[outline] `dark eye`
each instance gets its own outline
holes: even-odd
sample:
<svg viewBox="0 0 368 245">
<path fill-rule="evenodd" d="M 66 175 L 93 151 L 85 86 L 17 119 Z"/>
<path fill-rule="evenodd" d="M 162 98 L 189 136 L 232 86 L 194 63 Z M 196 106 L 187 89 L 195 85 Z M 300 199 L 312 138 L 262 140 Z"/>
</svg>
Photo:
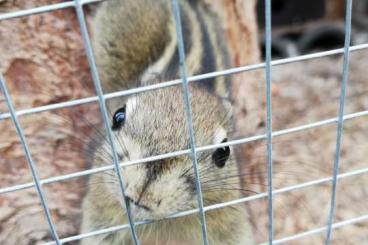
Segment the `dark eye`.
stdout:
<svg viewBox="0 0 368 245">
<path fill-rule="evenodd" d="M 124 124 L 126 119 L 126 107 L 124 106 L 116 111 L 113 116 L 112 121 L 112 130 L 117 130 L 121 128 Z"/>
<path fill-rule="evenodd" d="M 230 154 L 230 150 L 229 146 L 227 146 L 220 148 L 216 149 L 212 156 L 212 159 L 216 166 L 220 168 L 224 167 L 226 162 L 229 158 Z M 227 142 L 227 141 L 226 137 L 221 143 Z"/>
</svg>

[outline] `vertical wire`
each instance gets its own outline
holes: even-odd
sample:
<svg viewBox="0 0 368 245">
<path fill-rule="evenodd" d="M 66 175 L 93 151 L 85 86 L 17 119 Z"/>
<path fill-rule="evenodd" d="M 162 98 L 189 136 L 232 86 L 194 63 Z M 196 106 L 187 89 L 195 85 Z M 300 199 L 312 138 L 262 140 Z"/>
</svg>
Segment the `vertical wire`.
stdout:
<svg viewBox="0 0 368 245">
<path fill-rule="evenodd" d="M 129 203 L 125 195 L 125 191 L 124 180 L 120 170 L 119 163 L 119 159 L 117 154 L 116 147 L 113 137 L 112 131 L 109 125 L 108 112 L 107 114 L 105 99 L 104 99 L 101 85 L 96 65 L 94 58 L 89 36 L 85 21 L 81 0 L 74 0 L 76 4 L 76 8 L 79 24 L 80 26 L 84 44 L 86 51 L 89 64 L 93 81 L 95 87 L 102 116 L 109 143 L 112 149 L 113 160 L 114 164 L 115 171 L 117 175 L 122 198 L 125 204 L 127 214 L 131 232 L 132 237 L 136 245 L 140 244 L 138 237 L 137 238 L 136 228 L 133 221 L 129 206 Z"/>
<path fill-rule="evenodd" d="M 54 223 L 53 223 L 50 211 L 48 207 L 47 201 L 40 182 L 35 165 L 34 164 L 23 130 L 20 124 L 16 114 L 15 110 L 11 101 L 10 96 L 6 87 L 4 78 L 0 73 L 0 90 L 2 90 L 4 97 L 6 103 L 12 120 L 15 127 L 23 148 L 28 165 L 31 171 L 32 177 L 35 184 L 36 189 L 40 199 L 42 207 L 44 211 L 53 238 L 57 245 L 61 245 Z"/>
<path fill-rule="evenodd" d="M 269 221 L 268 228 L 269 233 L 268 236 L 270 245 L 274 244 L 273 243 L 274 232 L 273 221 L 273 189 L 273 171 L 272 148 L 272 105 L 271 82 L 271 65 L 272 53 L 271 49 L 272 35 L 271 5 L 271 0 L 265 0 L 265 31 L 266 45 L 265 49 L 266 57 L 266 97 L 267 117 L 266 121 L 267 129 L 267 139 L 268 173 L 268 209 L 268 217 Z"/>
<path fill-rule="evenodd" d="M 333 171 L 332 186 L 331 203 L 327 227 L 327 234 L 325 244 L 328 245 L 331 243 L 332 236 L 332 232 L 333 220 L 335 215 L 336 207 L 337 185 L 337 176 L 339 173 L 340 157 L 341 145 L 343 133 L 343 126 L 344 120 L 343 120 L 345 108 L 346 94 L 347 85 L 349 73 L 349 62 L 350 54 L 349 50 L 351 41 L 351 30 L 352 8 L 352 0 L 347 0 L 346 3 L 345 31 L 344 55 L 343 66 L 343 72 L 342 76 L 341 89 L 339 111 L 338 121 L 337 128 L 336 147 L 335 154 Z"/>
<path fill-rule="evenodd" d="M 203 206 L 203 196 L 201 187 L 198 167 L 198 163 L 196 153 L 196 149 L 192 117 L 192 113 L 190 101 L 190 95 L 187 76 L 187 69 L 185 59 L 185 50 L 182 29 L 182 24 L 181 22 L 179 5 L 177 0 L 172 0 L 172 5 L 175 22 L 178 44 L 179 59 L 181 74 L 183 88 L 184 94 L 184 99 L 186 111 L 187 123 L 189 135 L 191 156 L 195 175 L 196 184 L 197 198 L 199 209 L 199 213 L 201 224 L 203 239 L 203 244 L 208 245 L 208 238 L 206 225 L 205 214 Z"/>
</svg>

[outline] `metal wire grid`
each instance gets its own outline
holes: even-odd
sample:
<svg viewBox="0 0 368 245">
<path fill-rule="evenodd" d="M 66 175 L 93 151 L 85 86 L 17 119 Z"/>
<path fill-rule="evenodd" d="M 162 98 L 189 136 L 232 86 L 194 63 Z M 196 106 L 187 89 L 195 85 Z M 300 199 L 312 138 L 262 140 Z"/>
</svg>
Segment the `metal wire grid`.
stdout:
<svg viewBox="0 0 368 245">
<path fill-rule="evenodd" d="M 217 209 L 262 198 L 268 197 L 269 215 L 269 244 L 280 244 L 314 234 L 327 231 L 326 244 L 330 244 L 333 230 L 348 225 L 368 220 L 368 214 L 356 218 L 333 224 L 336 202 L 336 192 L 337 180 L 368 173 L 368 168 L 353 171 L 343 174 L 339 174 L 339 167 L 340 147 L 342 138 L 344 121 L 368 115 L 368 111 L 365 111 L 344 115 L 345 95 L 348 77 L 349 53 L 355 51 L 368 48 L 368 44 L 350 46 L 351 30 L 352 0 L 346 0 L 346 11 L 345 44 L 343 49 L 338 49 L 274 61 L 271 61 L 271 0 L 266 0 L 266 63 L 258 64 L 209 73 L 191 77 L 187 77 L 185 61 L 183 52 L 183 40 L 181 30 L 179 9 L 177 4 L 177 0 L 173 0 L 173 6 L 179 43 L 179 48 L 182 79 L 162 83 L 103 95 L 92 52 L 82 8 L 84 4 L 101 1 L 99 0 L 76 0 L 25 10 L 0 15 L 0 20 L 8 19 L 47 12 L 72 7 L 76 9 L 89 62 L 93 79 L 96 89 L 97 96 L 39 107 L 25 110 L 15 111 L 6 88 L 4 78 L 0 76 L 0 86 L 9 109 L 8 113 L 0 114 L 0 120 L 11 118 L 15 125 L 25 151 L 25 154 L 33 176 L 33 182 L 0 189 L 0 194 L 35 187 L 40 197 L 54 241 L 45 244 L 60 244 L 102 234 L 130 228 L 135 243 L 139 244 L 135 231 L 135 226 L 154 222 L 152 221 L 132 222 L 129 218 L 129 224 L 111 227 L 104 229 L 61 239 L 57 235 L 55 227 L 52 221 L 42 189 L 42 185 L 88 175 L 113 169 L 117 170 L 123 166 L 145 163 L 156 160 L 187 154 L 192 156 L 194 168 L 196 172 L 196 152 L 227 146 L 247 143 L 259 140 L 267 139 L 268 167 L 268 188 L 267 192 L 248 197 L 204 207 L 201 196 L 199 179 L 197 177 L 198 202 L 199 208 L 171 215 L 166 218 L 180 217 L 200 212 L 204 245 L 208 244 L 205 223 L 205 211 Z M 113 151 L 114 156 L 116 153 L 106 115 L 105 100 L 111 98 L 163 88 L 178 84 L 183 85 L 191 145 L 190 149 L 174 152 L 123 163 L 119 163 L 115 157 L 113 165 L 88 170 L 66 175 L 40 180 L 37 175 L 27 144 L 17 117 L 24 115 L 99 101 L 105 125 Z M 265 68 L 266 73 L 267 119 L 267 134 L 259 135 L 219 144 L 200 147 L 196 147 L 193 132 L 189 99 L 188 82 L 199 81 L 208 78 L 233 74 L 261 68 Z M 272 131 L 272 115 L 270 86 L 271 82 L 271 67 L 283 64 L 344 53 L 343 74 L 340 101 L 340 109 L 338 117 L 278 131 Z M 272 189 L 272 138 L 279 136 L 336 123 L 337 123 L 337 131 L 336 150 L 333 175 L 329 178 L 325 178 L 275 190 Z M 331 206 L 327 226 L 322 227 L 277 240 L 273 240 L 273 219 L 272 196 L 290 191 L 328 182 L 332 182 Z M 121 189 L 124 197 L 124 184 L 120 171 L 116 171 L 118 176 Z"/>
<path fill-rule="evenodd" d="M 352 8 L 352 0 L 347 0 L 346 3 L 345 33 L 344 50 L 343 70 L 341 87 L 340 98 L 338 122 L 337 127 L 337 131 L 336 146 L 334 164 L 333 173 L 332 190 L 330 210 L 328 218 L 327 233 L 325 244 L 327 245 L 331 243 L 332 235 L 332 226 L 335 214 L 336 205 L 337 185 L 337 176 L 339 172 L 340 156 L 341 146 L 343 131 L 343 125 L 344 121 L 343 118 L 345 109 L 346 93 L 347 84 L 348 80 L 349 68 L 349 60 L 350 56 L 349 52 L 349 48 L 351 41 L 351 30 Z"/>
<path fill-rule="evenodd" d="M 128 219 L 133 240 L 136 245 L 140 245 L 136 232 L 135 226 L 132 217 L 129 205 L 129 202 L 125 195 L 125 183 L 119 165 L 119 159 L 115 143 L 113 139 L 113 135 L 111 127 L 110 128 L 108 113 L 106 107 L 105 100 L 103 97 L 102 87 L 100 82 L 96 64 L 93 55 L 92 49 L 88 32 L 86 24 L 82 5 L 81 0 L 74 0 L 76 10 L 83 40 L 84 46 L 86 50 L 88 62 L 89 64 L 93 81 L 98 98 L 99 105 L 101 112 L 106 132 L 107 132 L 107 138 L 112 150 L 112 154 L 115 172 L 117 176 L 122 198 L 125 205 L 125 207 L 123 206 L 121 211 L 124 212 L 124 207 L 126 211 Z"/>
<path fill-rule="evenodd" d="M 268 229 L 269 233 L 268 236 L 269 244 L 273 243 L 274 232 L 273 221 L 273 192 L 272 194 L 273 186 L 273 173 L 272 150 L 272 143 L 273 139 L 272 134 L 272 104 L 271 81 L 271 67 L 272 53 L 271 49 L 272 39 L 272 32 L 271 9 L 271 0 L 265 0 L 265 32 L 266 44 L 265 48 L 266 53 L 265 55 L 266 65 L 265 69 L 266 85 L 266 114 L 267 148 L 267 166 L 268 170 L 267 175 L 267 182 L 268 204 Z"/>
<path fill-rule="evenodd" d="M 43 209 L 53 237 L 57 245 L 61 244 L 59 238 L 57 234 L 55 225 L 53 223 L 48 206 L 43 190 L 41 186 L 39 178 L 35 167 L 32 158 L 30 151 L 26 142 L 26 139 L 20 124 L 16 115 L 15 110 L 10 99 L 2 74 L 0 77 L 0 88 L 4 95 L 9 111 L 11 115 L 11 118 L 16 128 L 17 133 L 19 136 L 22 143 L 23 148 L 25 152 L 25 156 L 27 160 L 29 167 L 31 171 L 32 178 L 35 184 L 37 192 L 39 196 L 41 203 Z"/>
<path fill-rule="evenodd" d="M 187 76 L 187 69 L 185 55 L 184 42 L 181 22 L 179 5 L 177 0 L 172 0 L 172 5 L 173 13 L 175 21 L 175 27 L 177 35 L 178 42 L 179 62 L 183 88 L 184 94 L 184 102 L 186 110 L 187 124 L 190 142 L 190 155 L 192 159 L 194 174 L 195 172 L 195 179 L 198 205 L 199 207 L 199 213 L 201 225 L 203 242 L 204 245 L 208 245 L 208 239 L 207 232 L 205 215 L 203 201 L 203 196 L 200 181 L 197 156 L 195 146 L 196 148 L 195 139 L 193 125 L 192 117 L 192 113 L 190 101 L 189 86 Z"/>
</svg>

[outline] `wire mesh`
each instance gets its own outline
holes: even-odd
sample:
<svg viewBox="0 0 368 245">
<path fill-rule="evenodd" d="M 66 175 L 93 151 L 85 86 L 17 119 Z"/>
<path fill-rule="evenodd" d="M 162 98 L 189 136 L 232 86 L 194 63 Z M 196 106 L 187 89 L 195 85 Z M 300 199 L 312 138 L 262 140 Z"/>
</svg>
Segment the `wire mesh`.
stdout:
<svg viewBox="0 0 368 245">
<path fill-rule="evenodd" d="M 335 213 L 336 205 L 337 183 L 337 176 L 339 172 L 340 157 L 341 145 L 343 133 L 343 126 L 344 122 L 343 118 L 345 109 L 346 93 L 348 79 L 349 69 L 349 56 L 350 58 L 349 48 L 351 41 L 351 30 L 352 8 L 352 0 L 346 0 L 346 9 L 345 32 L 344 55 L 343 68 L 343 72 L 341 86 L 340 102 L 339 109 L 339 113 L 337 127 L 336 150 L 335 155 L 333 171 L 332 187 L 331 202 L 330 210 L 328 220 L 327 231 L 327 235 L 325 244 L 328 245 L 331 243 L 332 233 L 332 229 L 333 221 Z"/>
<path fill-rule="evenodd" d="M 273 171 L 272 148 L 272 111 L 272 104 L 271 81 L 271 71 L 272 49 L 272 37 L 271 4 L 271 0 L 265 0 L 265 20 L 266 52 L 265 56 L 266 64 L 265 70 L 266 84 L 266 114 L 267 148 L 267 178 L 268 200 L 268 227 L 269 235 L 268 233 L 269 244 L 273 244 L 274 231 L 273 222 L 273 191 L 272 193 L 273 185 Z"/>
<path fill-rule="evenodd" d="M 122 207 L 122 213 L 125 213 L 125 209 L 127 215 L 132 236 L 134 244 L 138 245 L 140 244 L 139 240 L 137 236 L 135 227 L 131 213 L 128 199 L 126 198 L 125 191 L 125 186 L 124 181 L 119 164 L 119 159 L 116 147 L 116 143 L 114 140 L 111 127 L 109 124 L 108 113 L 106 107 L 105 99 L 103 98 L 103 94 L 101 84 L 98 73 L 96 64 L 94 60 L 93 53 L 88 32 L 86 24 L 81 0 L 76 0 L 74 1 L 83 40 L 87 55 L 88 62 L 90 67 L 93 81 L 97 95 L 101 113 L 103 121 L 107 135 L 108 141 L 111 147 L 114 166 L 115 172 L 117 176 L 119 185 L 121 192 L 121 197 L 125 206 Z"/>
<path fill-rule="evenodd" d="M 54 224 L 48 206 L 43 189 L 42 189 L 35 165 L 34 165 L 32 157 L 22 128 L 15 113 L 15 110 L 11 101 L 7 88 L 5 84 L 5 80 L 1 74 L 0 77 L 0 89 L 3 94 L 12 120 L 22 144 L 26 159 L 32 175 L 33 181 L 35 185 L 38 194 L 49 226 L 54 240 L 57 245 L 61 244 Z"/>
<path fill-rule="evenodd" d="M 179 61 L 181 73 L 181 76 L 184 94 L 184 101 L 186 113 L 186 118 L 189 136 L 190 144 L 190 154 L 192 159 L 193 167 L 195 175 L 195 182 L 200 219 L 203 239 L 203 244 L 208 245 L 208 241 L 206 223 L 203 200 L 203 196 L 200 181 L 198 166 L 198 161 L 196 153 L 196 146 L 193 125 L 191 104 L 190 103 L 190 98 L 189 87 L 187 77 L 187 70 L 185 58 L 184 42 L 181 22 L 179 5 L 177 0 L 173 0 L 172 5 L 173 13 L 175 21 L 175 26 L 177 35 L 178 43 Z"/>
<path fill-rule="evenodd" d="M 119 169 L 124 166 L 139 164 L 146 164 L 153 161 L 187 154 L 191 155 L 196 176 L 196 185 L 198 193 L 198 208 L 170 215 L 166 219 L 176 218 L 198 213 L 201 219 L 203 239 L 204 244 L 208 244 L 204 212 L 268 197 L 269 235 L 268 244 L 281 244 L 318 233 L 327 232 L 326 244 L 331 244 L 332 230 L 368 220 L 368 215 L 365 215 L 333 224 L 336 204 L 337 184 L 338 180 L 368 173 L 368 168 L 351 171 L 343 174 L 339 174 L 340 152 L 343 130 L 343 123 L 347 120 L 352 120 L 359 117 L 368 116 L 368 110 L 345 115 L 344 110 L 349 67 L 349 56 L 350 52 L 367 49 L 368 44 L 350 46 L 351 34 L 352 0 L 346 0 L 345 41 L 344 48 L 272 61 L 271 50 L 271 0 L 265 0 L 266 10 L 266 62 L 247 66 L 239 67 L 188 77 L 186 70 L 184 47 L 180 19 L 180 11 L 176 0 L 172 0 L 174 16 L 179 43 L 178 47 L 180 56 L 181 72 L 181 79 L 174 80 L 157 84 L 107 94 L 103 94 L 94 59 L 86 26 L 82 5 L 102 1 L 100 0 L 74 0 L 10 13 L 0 14 L 0 21 L 15 18 L 69 8 L 75 8 L 78 18 L 97 96 L 90 97 L 28 109 L 16 111 L 13 107 L 2 76 L 0 76 L 0 88 L 10 112 L 0 114 L 0 120 L 11 119 L 15 126 L 23 147 L 27 161 L 33 177 L 33 182 L 26 183 L 0 189 L 0 194 L 36 187 L 54 241 L 45 244 L 60 244 L 98 235 L 130 228 L 135 244 L 139 244 L 135 229 L 136 226 L 152 223 L 154 221 L 147 221 L 133 222 L 130 215 L 128 202 L 126 204 L 128 211 L 129 224 L 125 224 L 65 238 L 59 238 L 52 220 L 45 196 L 42 190 L 42 185 L 63 181 L 115 169 L 124 201 L 126 202 L 123 178 Z M 65 175 L 53 177 L 41 180 L 38 176 L 21 126 L 17 118 L 20 116 L 79 105 L 98 101 L 113 155 L 113 164 Z M 119 163 L 111 131 L 109 125 L 105 103 L 106 99 L 155 90 L 179 84 L 183 85 L 190 141 L 190 148 L 185 150 L 177 151 L 137 160 Z M 218 144 L 196 147 L 191 116 L 190 97 L 188 86 L 188 82 L 198 82 L 202 80 L 219 76 L 224 76 L 258 69 L 265 69 L 266 74 L 267 120 L 267 133 L 263 134 Z M 280 65 L 328 56 L 338 54 L 344 54 L 343 75 L 341 86 L 340 107 L 338 117 L 277 131 L 272 131 L 271 67 Z M 268 168 L 268 187 L 266 192 L 214 205 L 204 206 L 198 173 L 196 153 L 220 147 L 249 143 L 261 140 L 267 140 Z M 272 138 L 323 126 L 337 123 L 336 149 L 333 173 L 331 177 L 311 181 L 278 189 L 273 189 L 272 182 Z M 273 236 L 273 196 L 291 191 L 330 182 L 332 183 L 331 205 L 327 225 L 325 226 L 276 240 Z"/>
</svg>

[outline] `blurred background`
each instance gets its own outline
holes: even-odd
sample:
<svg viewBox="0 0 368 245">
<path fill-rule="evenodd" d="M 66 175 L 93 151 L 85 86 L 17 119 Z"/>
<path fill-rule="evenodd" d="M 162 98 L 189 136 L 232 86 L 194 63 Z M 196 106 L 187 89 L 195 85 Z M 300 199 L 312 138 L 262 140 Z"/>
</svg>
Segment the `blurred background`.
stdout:
<svg viewBox="0 0 368 245">
<path fill-rule="evenodd" d="M 314 52 L 343 47 L 344 41 L 345 0 L 327 0 L 323 1 L 315 0 L 308 1 L 300 0 L 272 0 L 273 47 L 272 52 L 274 58 L 283 58 L 306 54 Z M 368 1 L 363 0 L 353 1 L 353 18 L 352 22 L 353 26 L 352 45 L 357 44 L 365 43 L 368 38 L 367 28 L 368 24 L 367 18 L 368 12 Z M 264 1 L 258 1 L 257 6 L 257 18 L 260 29 L 261 41 L 261 48 L 264 48 L 263 28 L 265 19 L 264 12 Z"/>
</svg>

